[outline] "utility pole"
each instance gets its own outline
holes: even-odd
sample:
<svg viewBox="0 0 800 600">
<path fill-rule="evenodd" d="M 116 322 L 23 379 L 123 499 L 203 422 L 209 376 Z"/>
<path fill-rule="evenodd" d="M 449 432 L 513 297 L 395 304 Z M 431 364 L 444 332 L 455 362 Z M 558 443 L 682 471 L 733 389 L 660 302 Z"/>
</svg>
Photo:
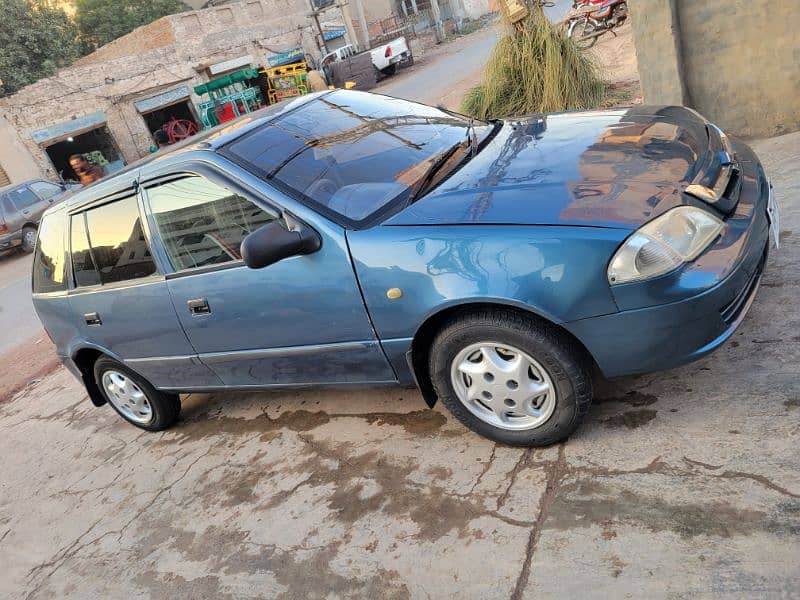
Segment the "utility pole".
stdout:
<svg viewBox="0 0 800 600">
<path fill-rule="evenodd" d="M 361 31 L 361 40 L 359 44 L 362 51 L 370 49 L 370 38 L 367 24 L 362 0 L 354 0 L 356 6 L 356 10 L 359 22 L 359 27 Z"/>
<path fill-rule="evenodd" d="M 434 23 L 434 30 L 437 43 L 443 42 L 445 38 L 444 26 L 442 21 L 440 8 L 437 0 L 431 0 L 431 12 Z"/>
<path fill-rule="evenodd" d="M 348 1 L 344 1 L 337 5 L 341 12 L 344 22 L 349 42 L 358 48 L 359 42 L 353 26 L 353 17 L 350 9 L 350 5 Z"/>
<path fill-rule="evenodd" d="M 463 23 L 466 17 L 466 8 L 464 4 L 464 0 L 450 0 L 455 2 L 454 10 L 455 16 L 456 29 L 459 34 L 463 28 Z"/>
<path fill-rule="evenodd" d="M 313 0 L 309 0 L 312 12 L 310 16 L 313 18 L 319 38 L 319 44 L 318 44 L 322 51 L 322 55 L 324 56 L 328 54 L 328 49 L 327 45 L 321 25 L 319 19 L 319 15 L 320 13 L 314 5 Z"/>
</svg>

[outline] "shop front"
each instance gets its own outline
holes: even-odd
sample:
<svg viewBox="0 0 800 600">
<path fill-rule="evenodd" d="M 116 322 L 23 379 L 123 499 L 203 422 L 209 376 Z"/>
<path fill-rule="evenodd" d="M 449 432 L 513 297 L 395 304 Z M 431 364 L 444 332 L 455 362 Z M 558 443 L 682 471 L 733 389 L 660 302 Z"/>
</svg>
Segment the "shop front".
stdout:
<svg viewBox="0 0 800 600">
<path fill-rule="evenodd" d="M 91 114 L 32 132 L 32 139 L 43 148 L 59 177 L 65 181 L 80 181 L 80 175 L 73 170 L 74 158 L 79 156 L 92 165 L 99 167 L 105 175 L 123 168 L 125 164 L 118 146 L 107 126 L 106 113 L 96 112 Z"/>
<path fill-rule="evenodd" d="M 153 140 L 154 148 L 173 144 L 197 133 L 202 127 L 195 108 L 190 98 L 192 92 L 188 86 L 182 86 L 143 100 L 135 101 L 135 107 L 142 117 Z"/>
</svg>

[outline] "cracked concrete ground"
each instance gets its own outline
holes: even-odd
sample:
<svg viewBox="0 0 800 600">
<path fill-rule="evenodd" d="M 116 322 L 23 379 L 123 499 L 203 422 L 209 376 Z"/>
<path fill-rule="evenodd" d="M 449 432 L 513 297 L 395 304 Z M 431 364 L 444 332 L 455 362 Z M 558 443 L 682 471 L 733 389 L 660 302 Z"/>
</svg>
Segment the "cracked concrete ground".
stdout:
<svg viewBox="0 0 800 600">
<path fill-rule="evenodd" d="M 568 443 L 546 449 L 524 451 L 498 446 L 466 431 L 439 408 L 428 412 L 416 392 L 395 389 L 193 396 L 184 399 L 183 421 L 169 432 L 148 435 L 126 425 L 108 408 L 94 409 L 72 377 L 61 369 L 0 407 L 0 597 L 59 598 L 552 598 L 797 597 L 800 593 L 800 475 L 797 445 L 800 428 L 800 313 L 800 133 L 755 144 L 775 182 L 784 217 L 781 252 L 773 254 L 758 298 L 737 336 L 711 357 L 685 368 L 603 384 L 586 423 Z"/>
</svg>

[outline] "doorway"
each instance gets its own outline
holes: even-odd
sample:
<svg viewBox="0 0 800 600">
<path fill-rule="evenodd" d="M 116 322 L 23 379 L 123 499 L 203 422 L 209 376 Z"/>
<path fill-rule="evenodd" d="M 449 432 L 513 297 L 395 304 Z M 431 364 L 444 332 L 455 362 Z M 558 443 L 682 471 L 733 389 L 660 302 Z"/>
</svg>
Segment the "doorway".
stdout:
<svg viewBox="0 0 800 600">
<path fill-rule="evenodd" d="M 168 106 L 164 106 L 152 111 L 141 114 L 154 141 L 158 144 L 161 134 L 157 134 L 158 131 L 164 131 L 168 140 L 164 145 L 172 144 L 192 135 L 201 129 L 199 122 L 188 99 Z"/>
<path fill-rule="evenodd" d="M 79 181 L 79 178 L 70 165 L 69 157 L 76 154 L 82 154 L 91 162 L 103 168 L 106 174 L 119 170 L 125 165 L 117 145 L 107 127 L 104 125 L 89 131 L 71 136 L 47 146 L 45 150 L 57 173 L 65 181 Z"/>
</svg>

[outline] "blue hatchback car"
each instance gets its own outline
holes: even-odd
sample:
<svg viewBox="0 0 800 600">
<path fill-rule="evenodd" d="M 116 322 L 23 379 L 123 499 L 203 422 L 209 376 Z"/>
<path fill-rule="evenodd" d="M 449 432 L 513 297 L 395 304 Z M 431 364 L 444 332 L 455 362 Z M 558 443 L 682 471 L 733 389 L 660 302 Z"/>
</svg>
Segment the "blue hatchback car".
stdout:
<svg viewBox="0 0 800 600">
<path fill-rule="evenodd" d="M 443 110 L 383 96 L 343 90 L 312 95 L 244 117 L 95 184 L 48 211 L 40 227 L 33 271 L 33 303 L 66 366 L 83 381 L 95 405 L 109 403 L 126 421 L 150 431 L 166 428 L 179 417 L 179 393 L 301 386 L 416 383 L 429 406 L 440 400 L 466 427 L 501 443 L 530 446 L 551 444 L 573 433 L 591 405 L 593 373 L 614 377 L 673 367 L 702 357 L 731 337 L 754 299 L 778 216 L 767 177 L 753 152 L 687 108 L 639 107 L 627 110 L 576 112 L 480 123 Z"/>
</svg>

